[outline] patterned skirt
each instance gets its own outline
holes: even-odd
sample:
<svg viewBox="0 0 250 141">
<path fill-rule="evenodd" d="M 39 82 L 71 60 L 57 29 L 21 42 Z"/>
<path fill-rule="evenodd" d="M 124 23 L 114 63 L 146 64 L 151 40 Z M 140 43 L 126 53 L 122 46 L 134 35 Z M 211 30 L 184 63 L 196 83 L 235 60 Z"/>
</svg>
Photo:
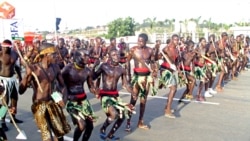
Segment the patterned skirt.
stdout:
<svg viewBox="0 0 250 141">
<path fill-rule="evenodd" d="M 34 116 L 36 123 L 39 129 L 41 130 L 42 140 L 46 140 L 50 139 L 50 127 L 56 137 L 61 137 L 70 132 L 71 128 L 67 121 L 62 109 L 58 104 L 52 101 L 38 101 L 40 102 L 35 102 L 31 107 L 32 112 Z"/>
<path fill-rule="evenodd" d="M 68 111 L 72 118 L 73 123 L 76 124 L 78 120 L 82 119 L 85 120 L 87 118 L 93 120 L 91 121 L 95 121 L 97 117 L 94 114 L 94 112 L 90 103 L 88 99 L 85 99 L 79 102 L 73 101 L 69 101 L 69 99 L 66 105 L 66 110 Z"/>
</svg>

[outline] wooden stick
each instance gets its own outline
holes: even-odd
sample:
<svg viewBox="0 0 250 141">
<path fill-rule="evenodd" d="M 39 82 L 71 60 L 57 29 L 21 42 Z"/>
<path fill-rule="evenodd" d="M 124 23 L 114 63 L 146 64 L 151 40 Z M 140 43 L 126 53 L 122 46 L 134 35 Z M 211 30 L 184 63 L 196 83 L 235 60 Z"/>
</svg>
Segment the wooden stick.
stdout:
<svg viewBox="0 0 250 141">
<path fill-rule="evenodd" d="M 133 57 L 137 58 L 135 59 L 137 60 L 143 65 L 148 68 L 150 72 L 154 72 L 153 71 L 149 65 L 148 64 L 147 65 L 145 61 L 139 58 L 135 55 L 133 53 Z"/>
<path fill-rule="evenodd" d="M 65 66 L 67 65 L 67 64 L 63 58 L 60 52 L 60 51 L 56 45 L 55 48 L 56 48 L 59 55 L 60 59 L 62 59 Z"/>
<path fill-rule="evenodd" d="M 17 125 L 12 115 L 12 114 L 9 109 L 7 110 L 12 121 L 15 127 L 19 133 L 22 133 L 20 129 Z M 3 104 L 7 109 L 8 107 L 8 106 L 4 98 L 2 100 Z"/>
<path fill-rule="evenodd" d="M 203 58 L 209 61 L 214 64 L 216 64 L 214 61 L 204 55 L 201 55 Z"/>
<path fill-rule="evenodd" d="M 35 79 L 35 81 L 36 81 L 40 91 L 43 92 L 43 91 L 38 78 L 36 74 L 32 71 L 31 73 L 32 75 Z M 24 63 L 25 66 L 29 66 L 28 65 L 22 56 L 20 51 L 17 45 L 18 44 L 14 44 L 16 45 L 16 49 L 19 56 Z"/>
<path fill-rule="evenodd" d="M 161 49 L 160 52 L 169 64 L 172 64 L 168 57 L 166 55 Z"/>
</svg>

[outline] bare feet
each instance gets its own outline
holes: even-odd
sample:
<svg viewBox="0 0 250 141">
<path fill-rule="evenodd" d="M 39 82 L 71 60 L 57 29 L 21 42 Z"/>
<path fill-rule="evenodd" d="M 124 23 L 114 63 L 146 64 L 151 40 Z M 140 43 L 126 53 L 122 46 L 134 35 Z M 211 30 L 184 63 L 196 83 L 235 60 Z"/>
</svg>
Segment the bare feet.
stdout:
<svg viewBox="0 0 250 141">
<path fill-rule="evenodd" d="M 150 129 L 148 126 L 143 123 L 143 121 L 139 121 L 137 127 L 141 129 L 148 130 Z"/>
<path fill-rule="evenodd" d="M 202 96 L 197 96 L 196 99 L 196 101 L 200 101 L 201 102 L 205 101 L 205 98 Z"/>
<path fill-rule="evenodd" d="M 175 119 L 177 117 L 171 113 L 169 114 L 170 113 L 165 113 L 165 117 L 172 119 Z"/>
<path fill-rule="evenodd" d="M 221 86 L 216 86 L 216 91 L 220 92 L 224 91 L 223 90 Z"/>
</svg>

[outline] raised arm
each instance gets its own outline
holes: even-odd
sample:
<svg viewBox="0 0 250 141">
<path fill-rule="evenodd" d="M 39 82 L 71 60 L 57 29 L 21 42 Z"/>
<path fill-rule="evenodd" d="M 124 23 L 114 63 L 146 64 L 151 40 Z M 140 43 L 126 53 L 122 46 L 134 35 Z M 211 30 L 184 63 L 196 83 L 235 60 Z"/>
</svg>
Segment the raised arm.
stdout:
<svg viewBox="0 0 250 141">
<path fill-rule="evenodd" d="M 30 70 L 31 66 L 26 66 L 26 73 L 23 78 L 19 85 L 19 94 L 23 94 L 26 90 L 28 86 L 28 82 L 29 84 L 33 78 L 32 76 L 32 72 L 31 68 Z"/>
</svg>

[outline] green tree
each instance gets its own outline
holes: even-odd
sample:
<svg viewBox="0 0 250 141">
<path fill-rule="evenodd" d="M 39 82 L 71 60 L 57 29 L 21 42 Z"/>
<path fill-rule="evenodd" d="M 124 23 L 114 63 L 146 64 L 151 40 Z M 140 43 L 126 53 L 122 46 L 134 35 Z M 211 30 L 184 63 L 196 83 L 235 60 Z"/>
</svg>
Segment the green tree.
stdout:
<svg viewBox="0 0 250 141">
<path fill-rule="evenodd" d="M 87 30 L 91 30 L 95 28 L 92 26 L 88 26 L 84 29 Z"/>
<path fill-rule="evenodd" d="M 170 33 L 174 31 L 175 23 L 175 19 L 165 19 L 164 22 L 166 26 L 167 30 L 167 32 L 171 32 Z"/>
<path fill-rule="evenodd" d="M 157 23 L 156 21 L 156 17 L 152 18 L 148 18 L 144 20 L 144 24 L 148 25 L 147 26 L 145 29 L 148 34 L 153 34 L 151 33 L 155 32 L 155 28 Z"/>
<path fill-rule="evenodd" d="M 113 21 L 108 24 L 108 35 L 107 33 L 106 38 L 116 37 L 127 36 L 131 36 L 135 35 L 136 24 L 135 23 L 134 19 L 130 17 L 126 17 L 125 19 L 119 18 Z"/>
<path fill-rule="evenodd" d="M 196 28 L 197 32 L 201 32 L 200 24 L 201 16 L 198 17 L 193 19 L 192 21 L 194 21 L 196 25 Z"/>
</svg>

